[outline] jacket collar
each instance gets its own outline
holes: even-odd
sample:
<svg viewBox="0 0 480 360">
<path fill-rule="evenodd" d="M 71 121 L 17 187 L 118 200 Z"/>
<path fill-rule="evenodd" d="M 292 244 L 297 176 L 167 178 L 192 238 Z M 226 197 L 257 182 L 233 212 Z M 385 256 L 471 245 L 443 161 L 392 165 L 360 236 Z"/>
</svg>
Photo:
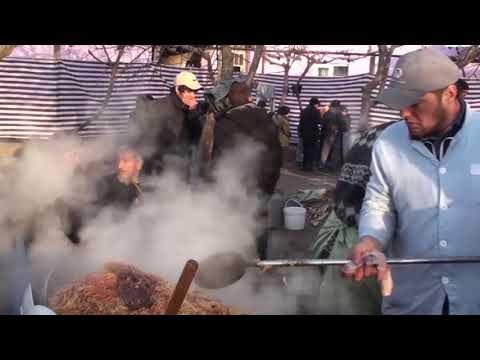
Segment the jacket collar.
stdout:
<svg viewBox="0 0 480 360">
<path fill-rule="evenodd" d="M 472 120 L 472 111 L 468 103 L 464 102 L 462 106 L 464 106 L 463 111 L 460 112 L 460 114 L 464 113 L 464 117 L 460 117 L 460 122 L 458 123 L 459 118 L 456 119 L 455 123 L 458 128 L 457 129 L 452 129 L 447 133 L 449 133 L 453 130 L 455 135 L 450 135 L 452 138 L 451 142 L 449 146 L 450 150 L 461 142 L 465 141 L 465 139 L 468 134 L 468 130 L 470 123 Z M 415 150 L 419 152 L 424 156 L 437 162 L 439 161 L 426 147 L 423 142 L 429 139 L 423 139 L 421 140 L 410 140 L 410 143 Z"/>
</svg>

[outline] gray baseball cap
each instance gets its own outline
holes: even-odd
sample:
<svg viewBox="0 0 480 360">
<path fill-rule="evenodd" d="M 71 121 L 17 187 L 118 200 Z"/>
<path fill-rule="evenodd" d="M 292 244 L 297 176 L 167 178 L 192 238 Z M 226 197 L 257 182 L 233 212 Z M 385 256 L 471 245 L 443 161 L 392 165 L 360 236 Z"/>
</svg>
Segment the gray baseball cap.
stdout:
<svg viewBox="0 0 480 360">
<path fill-rule="evenodd" d="M 375 100 L 384 104 L 393 109 L 401 110 L 418 102 L 418 100 L 428 92 L 442 89 L 456 82 L 462 75 L 460 70 L 454 62 L 447 56 L 438 50 L 433 48 L 426 48 L 408 53 L 399 58 L 392 75 L 389 87 L 380 92 Z"/>
</svg>

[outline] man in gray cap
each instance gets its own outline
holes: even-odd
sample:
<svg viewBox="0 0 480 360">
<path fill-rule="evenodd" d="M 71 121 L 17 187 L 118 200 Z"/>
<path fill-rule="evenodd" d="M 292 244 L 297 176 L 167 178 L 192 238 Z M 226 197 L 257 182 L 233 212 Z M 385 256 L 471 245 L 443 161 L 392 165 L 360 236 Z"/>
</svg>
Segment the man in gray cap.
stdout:
<svg viewBox="0 0 480 360">
<path fill-rule="evenodd" d="M 480 207 L 480 113 L 472 112 L 463 99 L 458 97 L 458 90 L 454 83 L 462 76 L 460 70 L 448 57 L 436 50 L 428 48 L 408 53 L 400 58 L 395 68 L 388 88 L 380 93 L 377 100 L 399 111 L 403 120 L 386 129 L 374 144 L 370 169 L 371 173 L 359 219 L 359 241 L 352 249 L 352 262 L 343 270 L 345 275 L 359 281 L 368 276 L 375 276 L 384 284 L 390 280 L 389 289 L 384 294 L 382 309 L 384 314 L 480 314 L 480 283 L 478 279 L 480 264 L 456 264 L 406 265 L 388 268 L 383 255 L 393 258 L 438 257 L 480 255 L 480 222 L 478 218 Z M 367 262 L 367 254 L 373 254 L 378 261 L 376 267 Z"/>
</svg>

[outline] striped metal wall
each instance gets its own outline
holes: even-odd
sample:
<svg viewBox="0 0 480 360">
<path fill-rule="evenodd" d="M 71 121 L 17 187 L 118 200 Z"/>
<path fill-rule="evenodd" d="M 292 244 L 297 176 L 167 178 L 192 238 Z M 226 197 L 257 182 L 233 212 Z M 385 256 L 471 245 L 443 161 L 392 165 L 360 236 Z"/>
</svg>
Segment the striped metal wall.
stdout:
<svg viewBox="0 0 480 360">
<path fill-rule="evenodd" d="M 47 138 L 60 129 L 73 129 L 94 116 L 105 97 L 109 82 L 110 70 L 106 65 L 96 62 L 64 60 L 60 61 L 9 57 L 0 62 L 0 139 L 9 139 Z M 181 69 L 171 66 L 155 67 L 147 64 L 132 64 L 123 68 L 118 77 L 110 103 L 103 115 L 98 121 L 93 122 L 81 132 L 82 136 L 87 137 L 118 133 L 125 131 L 129 116 L 135 105 L 136 96 L 149 93 L 155 97 L 167 96 L 170 87 L 165 82 L 172 84 L 175 76 Z M 303 87 L 301 97 L 303 106 L 307 105 L 310 97 L 317 96 L 324 105 L 335 99 L 339 100 L 348 107 L 353 120 L 352 129 L 357 129 L 361 100 L 361 88 L 371 79 L 369 74 L 355 76 L 335 78 L 306 77 L 302 82 Z M 370 117 L 371 124 L 377 124 L 398 118 L 398 113 L 390 110 L 381 104 L 371 110 Z M 257 74 L 256 81 L 274 85 L 277 105 L 280 100 L 283 84 L 283 75 L 267 75 Z M 291 128 L 294 142 L 296 142 L 296 130 L 299 118 L 299 110 L 297 98 L 289 94 L 285 104 L 291 107 Z M 467 100 L 473 108 L 480 109 L 480 80 L 469 80 L 471 88 Z M 193 69 L 199 80 L 207 89 L 211 85 L 206 69 Z M 292 85 L 298 78 L 293 76 L 288 79 Z"/>
</svg>

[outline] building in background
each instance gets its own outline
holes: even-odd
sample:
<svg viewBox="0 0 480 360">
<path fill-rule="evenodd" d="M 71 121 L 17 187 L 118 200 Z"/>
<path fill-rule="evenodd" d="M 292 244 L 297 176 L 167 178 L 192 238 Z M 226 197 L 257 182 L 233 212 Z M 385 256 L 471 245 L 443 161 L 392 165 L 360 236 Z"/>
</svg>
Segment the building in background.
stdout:
<svg viewBox="0 0 480 360">
<path fill-rule="evenodd" d="M 376 51 L 376 45 L 308 45 L 306 49 L 314 54 L 319 54 L 323 52 L 328 52 L 324 57 L 324 63 L 314 64 L 307 73 L 307 76 L 316 77 L 338 77 L 351 76 L 370 73 L 371 61 L 375 61 L 375 66 L 378 62 L 376 57 L 368 56 L 362 56 L 362 54 L 366 54 Z M 280 66 L 269 63 L 266 59 L 262 59 L 259 65 L 258 73 L 269 74 L 283 74 L 284 70 Z M 304 58 L 293 63 L 289 75 L 296 76 L 302 74 L 306 66 L 307 60 Z M 396 50 L 395 54 L 401 55 L 425 46 L 426 45 L 405 45 Z M 272 46 L 268 45 L 267 49 L 272 50 L 285 48 L 288 45 L 278 46 Z M 392 66 L 395 62 L 396 61 L 392 61 Z M 345 54 L 351 54 L 349 57 Z"/>
</svg>

